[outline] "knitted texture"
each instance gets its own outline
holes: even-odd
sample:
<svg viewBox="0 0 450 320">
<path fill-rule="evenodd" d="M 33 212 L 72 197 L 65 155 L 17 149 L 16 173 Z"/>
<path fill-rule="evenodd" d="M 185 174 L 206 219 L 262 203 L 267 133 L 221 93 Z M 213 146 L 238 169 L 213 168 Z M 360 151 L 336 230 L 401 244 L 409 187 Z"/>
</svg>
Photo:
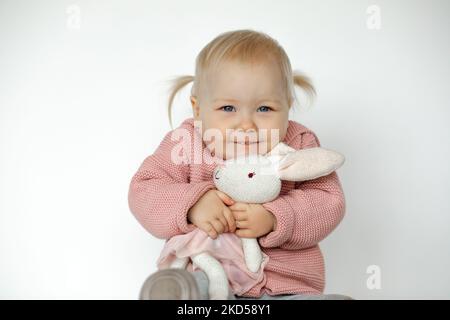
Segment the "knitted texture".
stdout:
<svg viewBox="0 0 450 320">
<path fill-rule="evenodd" d="M 262 204 L 266 209 L 274 214 L 278 224 L 275 230 L 257 239 L 261 248 L 269 257 L 269 262 L 265 267 L 263 280 L 241 296 L 259 297 L 265 293 L 270 295 L 283 294 L 319 294 L 323 292 L 325 281 L 324 261 L 318 243 L 334 230 L 345 214 L 345 198 L 337 172 L 308 181 L 301 182 L 283 181 L 280 194 L 275 200 Z M 194 118 L 188 118 L 177 128 L 167 133 L 153 154 L 146 157 L 132 178 L 129 188 L 128 197 L 130 210 L 142 226 L 155 237 L 165 239 L 192 231 L 196 227 L 187 221 L 187 212 L 199 199 L 207 191 L 215 188 L 212 176 L 215 168 L 222 160 L 214 157 L 199 137 L 199 133 L 194 128 Z M 289 125 L 283 142 L 297 150 L 320 146 L 317 136 L 309 129 L 297 122 L 289 120 Z M 184 141 L 187 151 L 184 155 L 184 162 L 177 164 L 172 157 L 173 151 L 179 149 L 180 141 L 172 138 L 172 134 L 176 129 L 188 134 L 188 139 Z M 196 161 L 199 154 L 204 161 Z"/>
</svg>

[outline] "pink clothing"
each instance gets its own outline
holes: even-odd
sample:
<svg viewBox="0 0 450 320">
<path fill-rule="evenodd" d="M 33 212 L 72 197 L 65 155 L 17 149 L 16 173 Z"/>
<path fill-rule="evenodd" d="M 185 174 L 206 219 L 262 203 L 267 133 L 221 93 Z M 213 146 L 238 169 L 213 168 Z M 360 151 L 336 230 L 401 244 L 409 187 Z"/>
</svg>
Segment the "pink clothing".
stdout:
<svg viewBox="0 0 450 320">
<path fill-rule="evenodd" d="M 318 243 L 331 233 L 341 221 L 345 212 L 345 199 L 337 173 L 333 172 L 329 175 L 305 182 L 282 181 L 281 193 L 275 200 L 262 204 L 266 209 L 275 215 L 277 222 L 277 229 L 257 239 L 262 250 L 269 258 L 264 270 L 263 279 L 241 296 L 259 297 L 265 293 L 270 295 L 283 294 L 319 294 L 323 292 L 325 282 L 324 261 Z M 146 157 L 131 180 L 128 196 L 130 210 L 145 229 L 157 238 L 166 239 L 193 231 L 197 227 L 187 222 L 187 212 L 205 192 L 215 187 L 212 177 L 213 169 L 223 160 L 212 156 L 205 144 L 201 141 L 200 133 L 194 130 L 194 118 L 188 118 L 177 128 L 167 133 L 153 154 Z M 321 145 L 314 132 L 299 123 L 289 119 L 289 125 L 283 142 L 297 150 Z M 182 153 L 183 161 L 173 161 L 175 155 L 179 155 L 181 138 L 188 152 Z M 172 138 L 172 133 L 182 133 L 177 136 Z M 198 162 L 198 155 L 204 160 Z"/>
<path fill-rule="evenodd" d="M 210 238 L 203 230 L 197 228 L 186 234 L 174 236 L 166 242 L 164 249 L 162 251 L 157 263 L 159 269 L 164 269 L 169 267 L 176 257 L 181 258 L 190 257 L 200 253 L 206 252 L 218 260 L 224 268 L 232 290 L 235 295 L 241 295 L 248 291 L 257 284 L 262 282 L 264 277 L 264 269 L 268 261 L 268 256 L 263 253 L 263 260 L 259 270 L 254 273 L 248 270 L 246 265 L 241 241 L 239 237 L 233 233 L 222 233 L 215 239 Z M 196 271 L 197 267 L 190 263 L 187 269 Z"/>
</svg>

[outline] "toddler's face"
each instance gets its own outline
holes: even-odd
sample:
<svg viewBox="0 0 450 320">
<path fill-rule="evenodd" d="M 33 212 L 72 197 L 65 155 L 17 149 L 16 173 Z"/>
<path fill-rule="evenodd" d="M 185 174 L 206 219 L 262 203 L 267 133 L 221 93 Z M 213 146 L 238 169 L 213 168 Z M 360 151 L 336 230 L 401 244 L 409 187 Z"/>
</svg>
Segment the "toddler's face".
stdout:
<svg viewBox="0 0 450 320">
<path fill-rule="evenodd" d="M 284 139 L 288 125 L 289 108 L 286 93 L 283 88 L 281 72 L 275 63 L 245 64 L 233 61 L 222 62 L 218 69 L 210 76 L 208 82 L 199 93 L 197 97 L 191 96 L 191 100 L 195 121 L 201 121 L 203 140 L 211 152 L 224 160 L 234 158 L 241 155 L 256 154 L 264 154 L 271 150 L 278 142 Z"/>
</svg>

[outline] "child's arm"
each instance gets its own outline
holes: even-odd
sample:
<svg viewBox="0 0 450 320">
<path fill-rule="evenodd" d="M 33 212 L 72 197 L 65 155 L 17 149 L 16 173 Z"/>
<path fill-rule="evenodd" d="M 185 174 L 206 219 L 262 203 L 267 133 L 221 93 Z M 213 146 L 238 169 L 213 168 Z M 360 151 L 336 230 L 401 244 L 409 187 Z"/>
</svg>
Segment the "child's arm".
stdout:
<svg viewBox="0 0 450 320">
<path fill-rule="evenodd" d="M 260 246 L 268 248 L 277 247 L 295 250 L 314 246 L 322 240 L 334 230 L 343 218 L 345 211 L 345 199 L 339 179 L 335 171 L 329 175 L 308 181 L 296 183 L 294 189 L 272 201 L 262 205 L 276 217 L 276 229 L 265 236 L 259 238 Z M 296 149 L 303 149 L 320 146 L 320 142 L 312 131 L 297 135 L 289 145 Z"/>
<path fill-rule="evenodd" d="M 129 206 L 131 211 L 143 227 L 154 236 L 163 239 L 167 239 L 177 235 L 187 233 L 193 230 L 195 226 L 187 222 L 187 212 L 205 192 L 215 187 L 213 181 L 207 181 L 196 183 L 189 183 L 189 164 L 185 163 L 179 164 L 175 164 L 170 157 L 174 146 L 178 145 L 178 151 L 180 142 L 171 140 L 171 130 L 164 138 L 154 153 L 146 158 L 132 178 L 129 188 L 128 197 Z"/>
</svg>

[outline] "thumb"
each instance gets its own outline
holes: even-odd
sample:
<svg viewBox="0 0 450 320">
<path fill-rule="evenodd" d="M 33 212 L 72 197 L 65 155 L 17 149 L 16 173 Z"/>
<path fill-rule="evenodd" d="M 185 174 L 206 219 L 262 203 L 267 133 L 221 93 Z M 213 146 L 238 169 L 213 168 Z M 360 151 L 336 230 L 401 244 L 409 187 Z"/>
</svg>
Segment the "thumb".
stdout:
<svg viewBox="0 0 450 320">
<path fill-rule="evenodd" d="M 226 194 L 218 190 L 216 190 L 216 193 L 223 202 L 227 205 L 233 205 L 235 203 L 233 199 Z"/>
</svg>

